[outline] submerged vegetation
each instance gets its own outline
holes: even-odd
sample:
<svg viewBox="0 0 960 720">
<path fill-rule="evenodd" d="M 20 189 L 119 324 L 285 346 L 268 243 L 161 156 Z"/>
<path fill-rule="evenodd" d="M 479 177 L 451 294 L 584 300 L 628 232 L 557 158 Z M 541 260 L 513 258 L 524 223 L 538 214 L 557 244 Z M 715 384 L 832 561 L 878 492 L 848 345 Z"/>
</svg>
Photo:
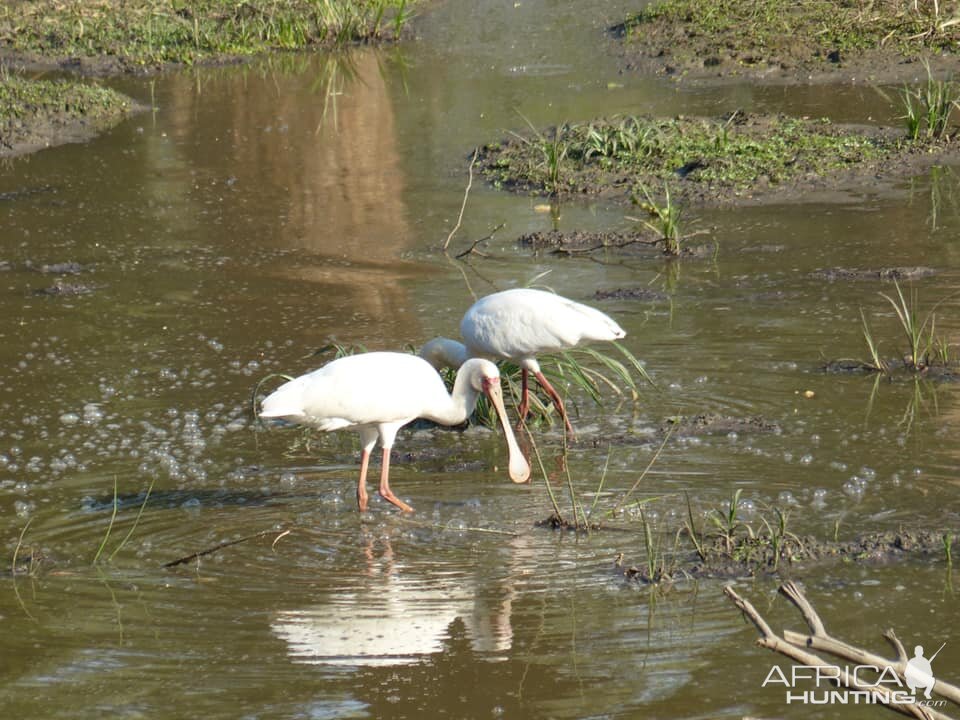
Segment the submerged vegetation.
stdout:
<svg viewBox="0 0 960 720">
<path fill-rule="evenodd" d="M 188 3 L 177 0 L 101 0 L 94 2 L 56 2 L 52 0 L 31 0 L 5 4 L 0 11 L 0 50 L 34 60 L 58 61 L 70 58 L 111 60 L 123 69 L 154 68 L 168 63 L 193 64 L 278 50 L 301 49 L 310 46 L 334 46 L 351 42 L 397 38 L 411 16 L 410 0 L 246 0 L 240 4 L 231 0 L 206 0 Z M 101 69 L 112 71 L 119 68 L 110 66 Z"/>
</svg>

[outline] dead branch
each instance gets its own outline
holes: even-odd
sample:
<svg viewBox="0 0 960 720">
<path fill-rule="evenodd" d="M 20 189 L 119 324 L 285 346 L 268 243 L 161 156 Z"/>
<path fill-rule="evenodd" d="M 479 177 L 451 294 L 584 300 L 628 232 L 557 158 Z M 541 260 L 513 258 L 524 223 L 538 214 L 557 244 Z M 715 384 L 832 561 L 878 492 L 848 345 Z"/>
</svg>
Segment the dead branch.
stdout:
<svg viewBox="0 0 960 720">
<path fill-rule="evenodd" d="M 213 553 L 225 548 L 267 535 L 278 533 L 273 544 L 292 531 L 288 530 L 279 532 L 273 529 L 270 529 L 229 541 L 224 542 L 163 564 L 162 568 L 169 568 L 174 567 Z"/>
<path fill-rule="evenodd" d="M 486 258 L 486 255 L 476 249 L 480 244 L 492 239 L 496 233 L 505 226 L 505 223 L 501 223 L 485 236 L 473 242 L 469 248 L 456 255 L 454 259 L 459 259 L 471 254 L 476 254 Z"/>
<path fill-rule="evenodd" d="M 890 660 L 838 640 L 828 634 L 821 618 L 796 584 L 788 581 L 778 589 L 799 609 L 810 630 L 809 635 L 785 630 L 782 638 L 774 633 L 759 612 L 729 585 L 723 591 L 755 626 L 761 635 L 757 644 L 784 656 L 799 664 L 815 667 L 831 668 L 831 675 L 835 675 L 839 684 L 852 690 L 870 693 L 875 701 L 900 714 L 925 720 L 952 720 L 949 716 L 929 707 L 896 702 L 887 688 L 859 683 L 845 669 L 813 652 L 818 651 L 861 665 L 874 666 L 882 670 L 889 667 L 905 685 L 906 655 L 902 644 L 890 630 L 884 635 L 894 646 L 898 655 L 897 660 Z M 936 679 L 933 691 L 956 704 L 960 704 L 960 688 Z"/>
<path fill-rule="evenodd" d="M 479 151 L 479 146 L 474 151 L 468 170 L 468 182 L 466 186 L 462 203 L 458 218 L 456 224 L 447 237 L 442 249 L 446 252 L 454 235 L 459 229 L 461 225 L 470 190 L 472 186 L 473 178 L 473 170 Z"/>
</svg>

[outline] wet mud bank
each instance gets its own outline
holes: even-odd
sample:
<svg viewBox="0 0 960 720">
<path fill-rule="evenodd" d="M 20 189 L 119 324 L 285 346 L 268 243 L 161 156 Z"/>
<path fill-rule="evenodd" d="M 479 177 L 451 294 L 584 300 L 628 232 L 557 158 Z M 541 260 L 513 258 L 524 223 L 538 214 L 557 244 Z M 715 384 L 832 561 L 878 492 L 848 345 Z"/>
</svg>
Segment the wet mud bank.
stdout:
<svg viewBox="0 0 960 720">
<path fill-rule="evenodd" d="M 496 187 L 519 193 L 570 198 L 593 198 L 644 206 L 658 203 L 706 206 L 722 206 L 803 201 L 812 193 L 828 193 L 854 187 L 862 190 L 881 189 L 936 164 L 959 158 L 958 148 L 949 136 L 908 138 L 902 128 L 839 125 L 827 120 L 734 112 L 717 117 L 612 117 L 509 135 L 482 148 L 476 161 L 486 179 Z"/>
<path fill-rule="evenodd" d="M 608 29 L 611 35 L 619 40 L 625 71 L 660 74 L 682 81 L 713 81 L 731 78 L 753 78 L 775 83 L 855 83 L 908 82 L 924 76 L 927 64 L 937 72 L 953 69 L 960 33 L 937 3 L 890 2 L 863 4 L 814 1 L 799 3 L 771 0 L 758 4 L 687 0 L 659 0 Z"/>
<path fill-rule="evenodd" d="M 830 564 L 907 562 L 914 561 L 949 563 L 953 553 L 960 549 L 958 528 L 954 527 L 934 531 L 908 528 L 892 531 L 866 533 L 846 541 L 821 539 L 813 536 L 798 536 L 792 533 L 777 537 L 775 533 L 761 532 L 751 536 L 746 534 L 733 537 L 722 535 L 694 540 L 688 531 L 683 531 L 688 544 L 693 543 L 697 549 L 684 555 L 660 560 L 654 564 L 638 565 L 621 556 L 614 562 L 614 572 L 629 581 L 650 584 L 672 582 L 686 579 L 747 577 L 777 575 L 788 579 L 806 570 L 817 571 Z"/>
<path fill-rule="evenodd" d="M 32 152 L 56 145 L 85 141 L 114 126 L 130 115 L 145 111 L 146 107 L 132 99 L 109 88 L 98 85 L 64 80 L 53 81 L 28 79 L 7 73 L 0 69 L 0 157 L 8 157 Z M 16 192 L 4 192 L 2 199 L 16 199 Z"/>
</svg>

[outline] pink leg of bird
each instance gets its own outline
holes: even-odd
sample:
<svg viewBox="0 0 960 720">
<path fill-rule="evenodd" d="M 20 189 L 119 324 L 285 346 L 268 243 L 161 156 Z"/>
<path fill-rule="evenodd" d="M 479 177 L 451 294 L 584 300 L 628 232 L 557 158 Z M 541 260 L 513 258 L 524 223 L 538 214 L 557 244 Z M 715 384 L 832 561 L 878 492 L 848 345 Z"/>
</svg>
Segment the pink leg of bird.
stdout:
<svg viewBox="0 0 960 720">
<path fill-rule="evenodd" d="M 541 371 L 536 371 L 535 376 L 538 381 L 551 398 L 560 415 L 563 419 L 565 424 L 566 430 L 571 440 L 575 439 L 574 431 L 568 417 L 562 400 L 559 395 L 546 378 Z"/>
<path fill-rule="evenodd" d="M 402 501 L 394 495 L 389 486 L 389 472 L 390 448 L 383 448 L 381 479 L 380 482 L 379 492 L 382 497 L 396 506 L 405 512 L 413 512 L 413 508 Z"/>
<path fill-rule="evenodd" d="M 366 477 L 368 469 L 370 454 L 369 450 L 363 449 L 361 456 L 361 461 L 360 476 L 357 489 L 357 497 L 358 507 L 361 512 L 366 511 L 368 502 L 368 495 L 366 489 Z"/>
</svg>

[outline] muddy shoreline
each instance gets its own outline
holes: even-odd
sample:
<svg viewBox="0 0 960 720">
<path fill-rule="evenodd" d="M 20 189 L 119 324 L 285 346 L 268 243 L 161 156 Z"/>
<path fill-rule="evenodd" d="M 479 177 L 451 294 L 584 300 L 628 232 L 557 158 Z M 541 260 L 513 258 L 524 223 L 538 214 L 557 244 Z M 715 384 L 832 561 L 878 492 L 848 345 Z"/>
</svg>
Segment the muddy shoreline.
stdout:
<svg viewBox="0 0 960 720">
<path fill-rule="evenodd" d="M 679 82 L 710 83 L 751 80 L 774 84 L 896 84 L 917 82 L 926 77 L 928 67 L 936 76 L 957 72 L 960 62 L 955 52 L 958 40 L 956 29 L 918 4 L 906 9 L 893 2 L 870 4 L 870 12 L 863 13 L 860 5 L 836 3 L 785 3 L 773 0 L 756 7 L 733 3 L 695 2 L 688 0 L 660 0 L 607 29 L 610 36 L 618 42 L 624 71 L 664 76 Z"/>
</svg>

